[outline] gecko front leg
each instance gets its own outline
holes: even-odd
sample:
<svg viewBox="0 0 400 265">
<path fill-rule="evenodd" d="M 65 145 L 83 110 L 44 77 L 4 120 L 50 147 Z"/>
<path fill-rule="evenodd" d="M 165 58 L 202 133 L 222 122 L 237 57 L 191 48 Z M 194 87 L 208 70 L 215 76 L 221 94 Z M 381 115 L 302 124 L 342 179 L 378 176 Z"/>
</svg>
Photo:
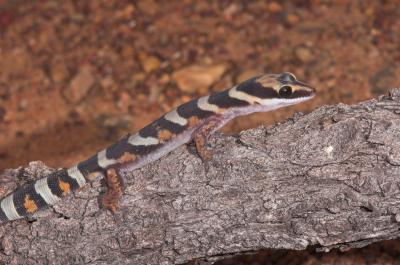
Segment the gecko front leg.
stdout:
<svg viewBox="0 0 400 265">
<path fill-rule="evenodd" d="M 197 152 L 200 157 L 203 161 L 204 162 L 210 161 L 211 160 L 213 156 L 211 152 L 207 150 L 207 141 L 210 135 L 218 129 L 225 123 L 223 117 L 219 115 L 220 116 L 216 116 L 209 120 L 204 123 L 199 129 L 194 132 L 194 136 L 193 136 L 196 147 Z"/>
<path fill-rule="evenodd" d="M 115 214 L 119 209 L 119 202 L 123 192 L 123 182 L 122 178 L 117 171 L 117 169 L 113 168 L 109 168 L 106 170 L 105 181 L 106 179 L 107 189 L 106 193 L 102 198 L 102 206 L 110 211 Z"/>
</svg>

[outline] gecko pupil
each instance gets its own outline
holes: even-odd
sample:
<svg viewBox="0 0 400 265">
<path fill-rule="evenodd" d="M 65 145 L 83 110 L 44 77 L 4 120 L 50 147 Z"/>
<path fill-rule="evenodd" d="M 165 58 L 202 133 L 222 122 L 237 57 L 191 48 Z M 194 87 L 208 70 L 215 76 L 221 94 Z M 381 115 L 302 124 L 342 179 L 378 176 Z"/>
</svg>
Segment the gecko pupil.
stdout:
<svg viewBox="0 0 400 265">
<path fill-rule="evenodd" d="M 279 91 L 279 95 L 283 98 L 287 98 L 291 96 L 292 92 L 292 90 L 291 86 L 282 86 Z"/>
</svg>

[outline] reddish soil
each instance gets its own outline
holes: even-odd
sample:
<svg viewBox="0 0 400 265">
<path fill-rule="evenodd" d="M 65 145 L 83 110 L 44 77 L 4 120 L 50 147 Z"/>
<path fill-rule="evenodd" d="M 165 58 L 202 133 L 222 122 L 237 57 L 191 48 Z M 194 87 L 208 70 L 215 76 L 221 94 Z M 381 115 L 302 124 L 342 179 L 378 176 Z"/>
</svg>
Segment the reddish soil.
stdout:
<svg viewBox="0 0 400 265">
<path fill-rule="evenodd" d="M 301 79 L 317 88 L 318 96 L 310 102 L 275 112 L 237 119 L 225 128 L 225 132 L 235 132 L 243 129 L 281 121 L 297 111 L 306 112 L 325 104 L 358 102 L 386 92 L 388 88 L 400 86 L 400 1 L 305 0 L 287 1 L 196 1 L 192 0 L 168 1 L 143 0 L 55 1 L 0 0 L 0 169 L 17 167 L 33 160 L 43 160 L 48 166 L 59 167 L 68 166 L 90 155 L 114 141 L 129 131 L 136 131 L 166 111 L 192 98 L 225 88 L 258 72 L 293 72 Z M 400 264 L 398 241 L 392 241 L 345 253 L 317 254 L 313 251 L 293 252 L 264 252 L 256 256 L 224 261 L 218 264 Z M 206 78 L 184 80 L 188 76 L 207 76 Z"/>
</svg>

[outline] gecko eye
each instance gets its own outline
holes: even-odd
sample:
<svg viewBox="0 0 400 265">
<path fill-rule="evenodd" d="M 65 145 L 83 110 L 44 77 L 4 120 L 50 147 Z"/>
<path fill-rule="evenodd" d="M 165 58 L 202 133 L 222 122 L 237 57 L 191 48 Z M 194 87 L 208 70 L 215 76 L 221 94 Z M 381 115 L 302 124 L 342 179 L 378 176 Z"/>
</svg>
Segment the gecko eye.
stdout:
<svg viewBox="0 0 400 265">
<path fill-rule="evenodd" d="M 280 88 L 279 93 L 280 97 L 285 98 L 289 98 L 292 94 L 292 90 L 291 86 L 285 85 Z"/>
</svg>

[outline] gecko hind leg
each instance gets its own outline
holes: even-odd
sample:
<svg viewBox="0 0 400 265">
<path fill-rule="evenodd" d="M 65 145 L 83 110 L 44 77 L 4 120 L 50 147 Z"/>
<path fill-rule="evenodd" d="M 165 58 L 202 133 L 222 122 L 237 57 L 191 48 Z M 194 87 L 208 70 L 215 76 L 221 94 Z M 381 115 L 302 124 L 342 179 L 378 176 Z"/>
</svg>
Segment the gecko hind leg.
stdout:
<svg viewBox="0 0 400 265">
<path fill-rule="evenodd" d="M 218 116 L 214 118 L 209 120 L 194 133 L 194 140 L 196 147 L 197 152 L 200 157 L 204 163 L 206 163 L 211 160 L 212 160 L 213 156 L 211 152 L 207 149 L 207 141 L 211 134 L 221 127 L 224 123 L 225 123 L 223 118 L 220 116 Z"/>
<path fill-rule="evenodd" d="M 120 176 L 115 168 L 108 168 L 106 171 L 105 177 L 106 183 L 108 188 L 105 194 L 102 198 L 102 206 L 110 211 L 115 214 L 119 209 L 119 202 L 123 192 L 123 186 L 124 188 L 122 176 Z"/>
<path fill-rule="evenodd" d="M 203 162 L 206 162 L 212 160 L 213 156 L 213 154 L 208 150 L 207 149 L 207 142 L 209 135 L 207 135 L 202 132 L 199 132 L 195 134 L 194 139 L 197 152 Z"/>
</svg>

